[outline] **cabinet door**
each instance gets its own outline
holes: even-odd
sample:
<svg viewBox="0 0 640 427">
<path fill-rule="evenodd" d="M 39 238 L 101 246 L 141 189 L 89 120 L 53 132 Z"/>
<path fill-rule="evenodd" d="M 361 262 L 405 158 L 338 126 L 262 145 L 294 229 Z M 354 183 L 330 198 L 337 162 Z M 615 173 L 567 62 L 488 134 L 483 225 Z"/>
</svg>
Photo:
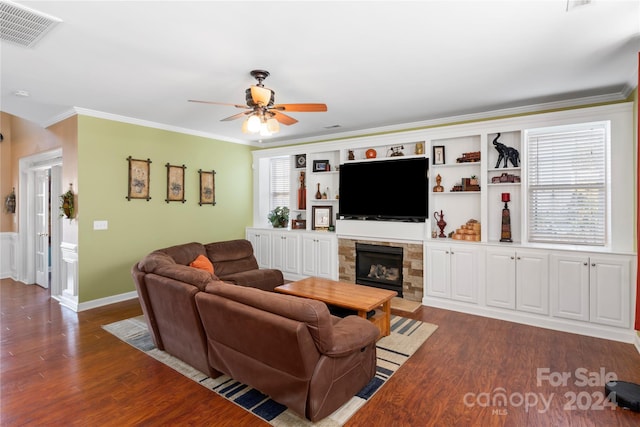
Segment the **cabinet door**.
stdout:
<svg viewBox="0 0 640 427">
<path fill-rule="evenodd" d="M 542 252 L 522 251 L 518 250 L 516 254 L 516 310 L 548 315 L 549 312 L 548 273 L 548 258 L 547 254 Z"/>
<path fill-rule="evenodd" d="M 316 274 L 317 266 L 316 268 L 317 262 L 315 252 L 316 244 L 316 240 L 314 236 L 309 235 L 305 235 L 302 239 L 302 271 L 303 275 L 308 276 L 315 276 Z"/>
<path fill-rule="evenodd" d="M 271 267 L 279 270 L 284 271 L 285 267 L 284 263 L 285 257 L 285 241 L 286 237 L 281 233 L 273 233 L 271 236 Z"/>
<path fill-rule="evenodd" d="M 477 303 L 477 249 L 473 248 L 451 247 L 450 256 L 451 299 L 474 303 Z"/>
<path fill-rule="evenodd" d="M 334 280 L 333 268 L 334 258 L 338 255 L 334 253 L 333 246 L 333 238 L 321 237 L 316 239 L 316 244 L 315 246 L 316 252 L 315 256 L 317 261 L 316 270 L 316 276 Z"/>
<path fill-rule="evenodd" d="M 252 244 L 256 259 L 260 268 L 271 268 L 271 259 L 270 254 L 272 249 L 271 244 L 270 234 L 268 231 L 248 230 L 246 234 L 248 239 Z"/>
<path fill-rule="evenodd" d="M 299 263 L 300 253 L 300 240 L 298 235 L 286 235 L 284 241 L 284 246 L 283 255 L 284 259 L 282 263 L 283 265 L 283 270 L 290 273 L 299 274 L 299 269 L 300 261 Z"/>
<path fill-rule="evenodd" d="M 427 286 L 427 295 L 438 297 L 451 298 L 450 281 L 450 252 L 448 246 L 443 246 L 427 245 L 427 264 L 429 268 L 427 270 L 428 275 Z"/>
<path fill-rule="evenodd" d="M 589 320 L 589 258 L 584 255 L 558 254 L 552 254 L 550 258 L 550 285 L 551 295 L 550 299 L 552 315 L 556 317 L 587 321 Z"/>
<path fill-rule="evenodd" d="M 489 306 L 512 309 L 515 309 L 515 251 L 511 250 L 493 249 L 487 249 L 486 254 L 486 304 Z"/>
<path fill-rule="evenodd" d="M 630 287 L 630 257 L 591 256 L 589 270 L 590 276 L 590 321 L 602 324 L 628 328 L 630 321 L 630 302 L 631 298 Z"/>
</svg>

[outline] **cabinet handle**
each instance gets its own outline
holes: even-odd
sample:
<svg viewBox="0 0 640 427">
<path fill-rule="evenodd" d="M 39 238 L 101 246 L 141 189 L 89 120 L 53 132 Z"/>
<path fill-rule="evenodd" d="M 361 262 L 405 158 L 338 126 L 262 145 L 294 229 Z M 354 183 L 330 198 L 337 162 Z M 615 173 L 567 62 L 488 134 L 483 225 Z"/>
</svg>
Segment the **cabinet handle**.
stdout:
<svg viewBox="0 0 640 427">
<path fill-rule="evenodd" d="M 586 262 L 585 261 L 583 265 L 585 266 L 588 266 L 588 263 Z"/>
<path fill-rule="evenodd" d="M 519 256 L 515 259 L 520 260 L 521 260 L 521 256 L 520 258 Z"/>
<path fill-rule="evenodd" d="M 449 254 L 449 251 L 445 251 L 445 254 Z"/>
<path fill-rule="evenodd" d="M 514 260 L 515 259 L 514 256 L 511 256 L 510 259 Z"/>
<path fill-rule="evenodd" d="M 591 264 L 593 268 L 594 267 L 596 266 L 596 263 L 593 263 Z"/>
</svg>

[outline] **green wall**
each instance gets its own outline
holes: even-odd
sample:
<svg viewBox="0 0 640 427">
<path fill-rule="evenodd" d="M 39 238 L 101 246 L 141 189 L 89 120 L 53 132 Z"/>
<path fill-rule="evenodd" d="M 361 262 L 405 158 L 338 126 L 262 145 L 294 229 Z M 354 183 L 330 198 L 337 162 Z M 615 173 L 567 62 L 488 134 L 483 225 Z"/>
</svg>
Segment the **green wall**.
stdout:
<svg viewBox="0 0 640 427">
<path fill-rule="evenodd" d="M 173 132 L 85 116 L 78 116 L 78 213 L 79 303 L 120 294 L 136 290 L 130 274 L 131 266 L 145 254 L 155 249 L 193 241 L 205 243 L 245 237 L 245 228 L 252 223 L 252 147 Z M 151 159 L 150 184 L 151 200 L 127 200 L 128 176 L 128 156 L 138 159 Z M 185 164 L 185 203 L 174 202 L 166 203 L 166 163 L 180 166 Z M 215 170 L 216 204 L 199 206 L 199 170 Z M 94 220 L 108 220 L 108 231 L 93 230 Z"/>
</svg>

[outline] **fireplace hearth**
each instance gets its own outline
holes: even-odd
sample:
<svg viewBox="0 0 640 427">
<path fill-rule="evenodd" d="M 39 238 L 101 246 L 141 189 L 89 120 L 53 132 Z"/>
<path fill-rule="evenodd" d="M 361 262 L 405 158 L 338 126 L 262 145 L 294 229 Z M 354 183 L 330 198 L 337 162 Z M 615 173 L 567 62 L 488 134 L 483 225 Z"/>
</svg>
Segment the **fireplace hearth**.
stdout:
<svg viewBox="0 0 640 427">
<path fill-rule="evenodd" d="M 399 247 L 376 245 L 360 243 L 356 243 L 356 273 L 355 282 L 358 284 L 396 291 L 399 297 L 403 297 L 403 248 Z"/>
</svg>

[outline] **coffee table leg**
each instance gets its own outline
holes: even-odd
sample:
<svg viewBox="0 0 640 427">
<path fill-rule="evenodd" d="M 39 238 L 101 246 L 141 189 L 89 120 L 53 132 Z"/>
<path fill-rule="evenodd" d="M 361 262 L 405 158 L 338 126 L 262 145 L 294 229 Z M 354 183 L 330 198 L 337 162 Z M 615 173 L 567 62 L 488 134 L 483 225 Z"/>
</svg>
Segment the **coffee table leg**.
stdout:
<svg viewBox="0 0 640 427">
<path fill-rule="evenodd" d="M 390 323 L 391 305 L 391 301 L 389 300 L 382 304 L 382 309 L 384 316 L 382 320 L 382 331 L 381 331 L 383 336 L 387 336 L 390 335 Z"/>
</svg>

